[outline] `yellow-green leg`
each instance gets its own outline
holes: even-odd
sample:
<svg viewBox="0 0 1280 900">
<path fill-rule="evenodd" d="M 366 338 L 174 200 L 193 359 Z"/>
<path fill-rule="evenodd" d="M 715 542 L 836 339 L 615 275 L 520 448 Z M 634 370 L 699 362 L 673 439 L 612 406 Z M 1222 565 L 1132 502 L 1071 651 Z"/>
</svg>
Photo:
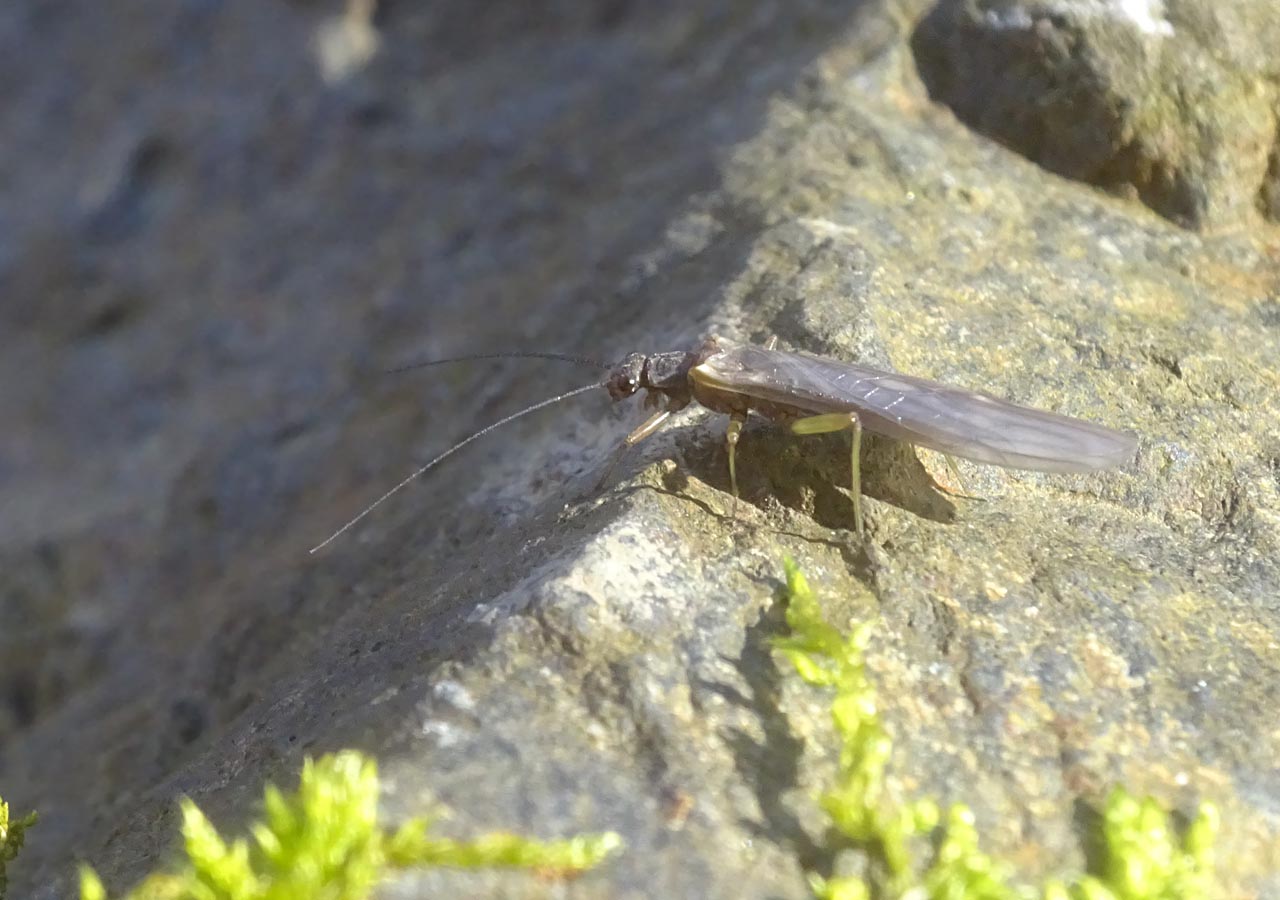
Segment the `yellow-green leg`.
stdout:
<svg viewBox="0 0 1280 900">
<path fill-rule="evenodd" d="M 944 454 L 945 461 L 951 475 L 956 483 L 957 491 L 960 496 L 968 496 L 960 471 L 956 462 L 952 456 Z M 949 491 L 947 493 L 957 493 Z"/>
<path fill-rule="evenodd" d="M 819 415 L 803 418 L 790 423 L 790 430 L 796 435 L 809 435 L 829 433 L 849 429 L 852 435 L 851 466 L 851 482 L 856 532 L 860 537 L 863 533 L 863 522 L 860 499 L 860 445 L 862 429 L 861 423 L 856 413 L 846 412 Z"/>
<path fill-rule="evenodd" d="M 734 499 L 731 515 L 735 518 L 739 496 L 739 491 L 736 479 L 736 466 L 735 462 L 736 448 L 742 429 L 746 420 L 746 415 L 731 414 L 730 422 L 727 430 L 726 437 L 731 488 Z"/>
</svg>

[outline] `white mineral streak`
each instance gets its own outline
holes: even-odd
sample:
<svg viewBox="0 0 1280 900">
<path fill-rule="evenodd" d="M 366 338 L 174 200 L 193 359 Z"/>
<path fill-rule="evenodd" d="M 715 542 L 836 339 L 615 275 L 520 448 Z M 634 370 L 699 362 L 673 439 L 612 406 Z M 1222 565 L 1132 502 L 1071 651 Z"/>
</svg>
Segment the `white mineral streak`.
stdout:
<svg viewBox="0 0 1280 900">
<path fill-rule="evenodd" d="M 1095 18 L 1109 18 L 1127 21 L 1143 34 L 1155 37 L 1173 36 L 1173 27 L 1165 17 L 1164 0 L 1049 0 L 1029 8 L 1020 5 L 1008 8 L 987 10 L 984 17 L 988 27 L 999 30 L 1030 30 L 1038 19 L 1052 14 L 1083 22 Z"/>
</svg>

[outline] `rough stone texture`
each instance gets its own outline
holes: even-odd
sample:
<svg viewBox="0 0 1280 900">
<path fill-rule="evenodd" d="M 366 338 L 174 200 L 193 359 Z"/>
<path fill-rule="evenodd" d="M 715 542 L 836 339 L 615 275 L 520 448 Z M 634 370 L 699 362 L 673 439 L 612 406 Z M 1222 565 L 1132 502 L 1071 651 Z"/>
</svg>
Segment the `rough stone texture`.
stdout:
<svg viewBox="0 0 1280 900">
<path fill-rule="evenodd" d="M 351 745 L 379 755 L 394 817 L 443 802 L 458 835 L 505 827 L 548 836 L 609 827 L 624 834 L 626 854 L 562 890 L 573 897 L 806 897 L 803 870 L 833 865 L 812 800 L 835 764 L 825 707 L 771 657 L 782 554 L 795 555 L 837 618 L 881 618 L 870 658 L 899 747 L 892 773 L 905 787 L 973 805 L 987 844 L 1030 877 L 1080 866 L 1087 806 L 1118 781 L 1186 810 L 1202 796 L 1224 805 L 1227 896 L 1279 896 L 1280 734 L 1274 723 L 1280 667 L 1280 235 L 1268 224 L 1207 238 L 1039 168 L 955 121 L 917 75 L 927 3 L 540 4 L 384 4 L 371 21 L 322 3 L 28 3 L 0 9 L 0 417 L 0 793 L 43 816 L 13 874 L 15 897 L 66 897 L 73 859 L 88 858 L 121 887 L 163 859 L 174 833 L 174 798 L 186 792 L 230 826 L 248 817 L 265 778 L 289 779 L 304 755 Z M 388 379 L 380 370 L 407 358 L 516 347 L 618 354 L 681 347 L 708 330 L 892 366 L 1135 430 L 1143 440 L 1128 471 L 1071 479 L 960 465 L 972 501 L 937 492 L 947 473 L 934 456 L 872 439 L 863 468 L 871 535 L 852 536 L 844 443 L 748 429 L 740 449 L 744 501 L 731 519 L 721 424 L 692 412 L 629 458 L 607 491 L 591 491 L 609 449 L 640 412 L 583 398 L 478 442 L 316 558 L 305 550 L 415 464 L 485 422 L 592 376 L 534 363 L 485 364 Z M 384 896 L 545 896 L 546 885 L 522 876 L 435 874 L 390 883 Z M 1205 215 L 1258 184 L 1203 189 Z"/>
<path fill-rule="evenodd" d="M 1053 171 L 1138 198 L 1160 214 L 1187 226 L 1210 229 L 1248 224 L 1259 215 L 1279 221 L 1280 87 L 1280 4 L 1262 0 L 941 0 L 923 22 L 914 39 L 920 70 L 932 94 L 969 123 Z"/>
</svg>

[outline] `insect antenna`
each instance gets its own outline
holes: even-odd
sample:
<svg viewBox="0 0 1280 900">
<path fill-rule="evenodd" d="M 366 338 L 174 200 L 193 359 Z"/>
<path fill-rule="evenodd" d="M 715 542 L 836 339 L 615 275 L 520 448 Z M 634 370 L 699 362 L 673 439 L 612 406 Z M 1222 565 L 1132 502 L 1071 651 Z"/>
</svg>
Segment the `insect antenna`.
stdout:
<svg viewBox="0 0 1280 900">
<path fill-rule="evenodd" d="M 450 363 L 481 360 L 516 358 L 527 358 L 556 360 L 591 366 L 601 370 L 609 370 L 609 365 L 593 358 L 552 352 L 517 351 L 469 355 L 456 357 L 412 362 L 386 370 L 386 374 L 391 374 Z"/>
<path fill-rule="evenodd" d="M 568 391 L 534 404 L 494 422 L 455 444 L 413 472 L 369 505 L 357 515 L 308 552 L 313 554 L 322 549 L 360 521 L 380 505 L 414 480 L 468 444 L 496 429 L 528 414 L 589 391 L 608 386 L 608 382 L 597 382 Z M 547 356 L 549 354 L 494 354 L 490 356 L 522 356 L 526 355 Z M 452 360 L 440 360 L 425 363 L 429 365 Z M 489 358 L 485 357 L 466 357 L 466 359 Z M 580 361 L 574 358 L 570 361 Z"/>
</svg>

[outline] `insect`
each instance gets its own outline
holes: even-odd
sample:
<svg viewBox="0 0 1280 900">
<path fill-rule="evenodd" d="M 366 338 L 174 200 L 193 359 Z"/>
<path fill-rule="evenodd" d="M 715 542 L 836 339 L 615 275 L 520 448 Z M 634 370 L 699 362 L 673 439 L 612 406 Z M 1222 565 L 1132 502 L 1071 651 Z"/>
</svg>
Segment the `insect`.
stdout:
<svg viewBox="0 0 1280 900">
<path fill-rule="evenodd" d="M 632 353 L 612 368 L 582 357 L 543 353 L 488 354 L 467 359 L 506 357 L 547 358 L 594 365 L 610 370 L 606 380 L 557 395 L 506 417 L 459 442 L 411 474 L 311 551 L 316 552 L 355 524 L 393 494 L 467 444 L 514 419 L 602 386 L 616 402 L 646 391 L 645 405 L 656 410 L 626 437 L 614 462 L 629 448 L 655 433 L 677 412 L 693 403 L 730 417 L 726 436 L 731 490 L 737 498 L 736 449 L 745 422 L 752 413 L 784 425 L 799 436 L 844 431 L 851 432 L 851 488 L 856 532 L 864 532 L 860 495 L 860 445 L 863 430 L 977 462 L 1010 468 L 1062 473 L 1080 473 L 1121 466 L 1133 458 L 1138 444 L 1134 435 L 1075 418 L 1018 405 L 984 393 L 801 352 L 779 350 L 773 337 L 763 346 L 739 344 L 712 335 L 692 350 L 650 354 Z M 406 369 L 457 361 L 451 359 L 417 364 Z"/>
</svg>

